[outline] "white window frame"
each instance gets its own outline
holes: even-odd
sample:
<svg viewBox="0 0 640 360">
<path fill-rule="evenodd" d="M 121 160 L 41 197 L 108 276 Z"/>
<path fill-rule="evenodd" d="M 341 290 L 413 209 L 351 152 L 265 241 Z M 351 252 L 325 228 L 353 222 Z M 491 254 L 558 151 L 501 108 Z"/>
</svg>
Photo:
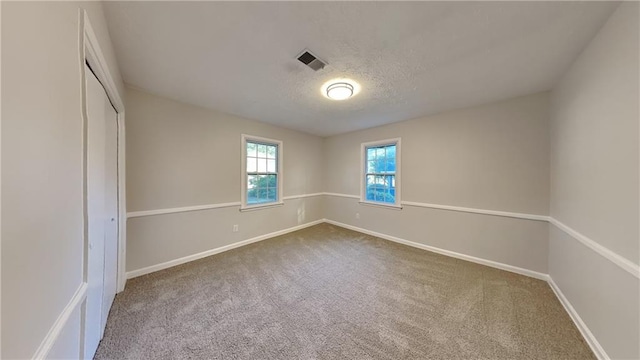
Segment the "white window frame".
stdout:
<svg viewBox="0 0 640 360">
<path fill-rule="evenodd" d="M 241 205 L 240 210 L 242 211 L 262 209 L 276 206 L 280 206 L 284 204 L 283 197 L 283 142 L 279 140 L 270 139 L 246 134 L 242 134 L 241 137 L 241 190 Z M 278 150 L 276 162 L 277 166 L 277 197 L 275 202 L 247 205 L 247 142 L 251 142 L 262 143 L 268 145 L 276 145 Z"/>
<path fill-rule="evenodd" d="M 371 205 L 395 209 L 402 209 L 401 200 L 401 138 L 390 139 L 361 143 L 361 159 L 360 163 L 361 167 L 360 178 L 360 203 L 364 205 Z M 395 182 L 396 186 L 395 201 L 393 204 L 389 203 L 370 201 L 366 199 L 366 165 L 367 153 L 366 155 L 367 148 L 383 146 L 388 146 L 391 145 L 396 145 L 396 163 Z"/>
</svg>

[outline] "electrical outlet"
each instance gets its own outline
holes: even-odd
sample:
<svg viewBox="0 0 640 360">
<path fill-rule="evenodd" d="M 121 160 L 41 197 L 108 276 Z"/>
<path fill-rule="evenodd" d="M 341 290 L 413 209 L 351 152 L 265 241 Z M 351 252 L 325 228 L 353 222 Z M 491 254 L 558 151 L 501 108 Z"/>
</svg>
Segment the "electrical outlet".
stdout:
<svg viewBox="0 0 640 360">
<path fill-rule="evenodd" d="M 238 232 L 239 228 L 240 227 L 236 224 L 234 224 L 233 227 L 233 232 Z"/>
<path fill-rule="evenodd" d="M 360 219 L 360 214 L 358 213 L 356 213 L 356 219 Z"/>
</svg>

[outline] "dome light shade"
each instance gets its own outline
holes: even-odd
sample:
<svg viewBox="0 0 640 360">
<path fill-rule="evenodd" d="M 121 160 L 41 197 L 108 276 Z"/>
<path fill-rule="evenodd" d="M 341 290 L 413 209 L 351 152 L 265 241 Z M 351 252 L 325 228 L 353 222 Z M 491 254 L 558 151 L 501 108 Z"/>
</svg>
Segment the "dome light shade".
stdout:
<svg viewBox="0 0 640 360">
<path fill-rule="evenodd" d="M 337 82 L 329 85 L 326 89 L 326 94 L 328 98 L 335 100 L 345 100 L 351 97 L 354 93 L 354 86 L 346 82 Z"/>
</svg>

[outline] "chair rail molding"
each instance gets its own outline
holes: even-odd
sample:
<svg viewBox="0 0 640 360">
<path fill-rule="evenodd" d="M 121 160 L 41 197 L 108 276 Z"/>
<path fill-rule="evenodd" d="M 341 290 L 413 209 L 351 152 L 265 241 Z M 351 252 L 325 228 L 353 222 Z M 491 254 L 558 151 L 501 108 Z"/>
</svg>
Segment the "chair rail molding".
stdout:
<svg viewBox="0 0 640 360">
<path fill-rule="evenodd" d="M 555 226 L 587 247 L 613 263 L 624 270 L 628 272 L 635 277 L 640 279 L 640 266 L 625 258 L 611 250 L 601 245 L 592 239 L 582 234 L 556 219 L 550 216 L 549 223 Z"/>
<path fill-rule="evenodd" d="M 547 215 L 520 213 L 504 211 L 436 204 L 408 201 L 402 201 L 402 206 L 425 208 L 447 211 L 452 211 L 492 216 L 496 216 L 535 221 L 545 221 L 555 226 L 581 243 L 617 265 L 637 278 L 640 278 L 640 267 L 636 264 L 605 247 L 554 218 Z M 182 207 L 148 210 L 131 212 L 127 213 L 127 218 L 131 218 L 205 210 L 232 207 L 240 207 L 241 202 L 234 202 L 210 204 Z M 284 196 L 283 200 L 288 201 L 320 196 L 329 196 L 360 200 L 360 196 L 348 194 L 328 192 L 321 192 L 319 193 L 314 193 Z"/>
<path fill-rule="evenodd" d="M 46 359 L 53 346 L 66 325 L 71 315 L 86 299 L 88 283 L 82 282 L 68 303 L 58 317 L 43 340 L 33 356 L 33 359 Z"/>
</svg>

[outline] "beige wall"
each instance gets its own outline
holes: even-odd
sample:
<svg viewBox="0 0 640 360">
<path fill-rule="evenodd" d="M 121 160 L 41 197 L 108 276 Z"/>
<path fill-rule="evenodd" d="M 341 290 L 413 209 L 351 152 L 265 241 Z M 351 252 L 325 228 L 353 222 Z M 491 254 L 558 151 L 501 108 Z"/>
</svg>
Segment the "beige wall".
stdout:
<svg viewBox="0 0 640 360">
<path fill-rule="evenodd" d="M 640 248 L 638 220 L 640 216 L 638 204 L 639 194 L 639 114 L 638 23 L 638 3 L 627 3 L 617 10 L 553 91 L 552 112 L 552 192 L 551 215 L 566 224 L 615 252 L 636 263 L 640 261 Z"/>
<path fill-rule="evenodd" d="M 640 283 L 637 278 L 568 235 L 554 226 L 550 224 L 549 263 L 549 274 L 611 359 L 640 359 L 639 351 L 640 297 Z"/>
<path fill-rule="evenodd" d="M 244 212 L 240 212 L 238 206 L 226 208 L 131 218 L 128 223 L 127 271 L 134 271 L 236 243 L 248 239 L 309 223 L 323 218 L 322 209 L 322 196 L 306 198 L 286 200 L 284 205 L 268 209 Z M 233 224 L 239 224 L 239 232 L 232 232 Z"/>
<path fill-rule="evenodd" d="M 551 216 L 601 245 L 636 264 L 640 259 L 639 208 L 639 68 L 639 3 L 627 2 L 619 7 L 553 90 L 551 113 L 552 146 L 551 161 Z M 640 352 L 638 344 L 640 319 L 638 315 L 639 294 L 638 279 L 552 226 L 550 240 L 550 274 L 611 358 L 640 358 Z"/>
<path fill-rule="evenodd" d="M 327 138 L 321 138 L 180 103 L 132 89 L 126 89 L 127 123 L 127 203 L 129 212 L 208 204 L 236 202 L 240 199 L 240 133 L 283 140 L 284 144 L 284 196 L 324 192 L 360 194 L 360 143 L 396 137 L 402 137 L 403 200 L 520 213 L 550 215 L 635 263 L 639 262 L 638 75 L 638 3 L 624 3 L 551 93 L 541 93 Z M 86 8 L 119 89 L 123 90 L 100 3 L 2 3 L 2 305 L 2 358 L 30 358 L 82 282 L 82 136 L 78 8 Z M 325 196 L 286 200 L 284 206 L 242 213 L 237 207 L 132 218 L 128 220 L 127 271 L 137 270 L 327 217 L 340 222 L 432 246 L 544 273 L 548 272 L 612 358 L 638 358 L 638 279 L 546 222 L 413 207 L 398 211 L 360 205 L 357 199 Z M 81 321 L 79 309 L 75 309 L 49 355 L 67 357 L 79 352 Z M 239 224 L 239 232 L 232 232 L 232 224 Z"/>
<path fill-rule="evenodd" d="M 364 142 L 402 137 L 402 200 L 533 214 L 547 214 L 549 205 L 548 181 L 549 177 L 548 93 L 542 93 L 441 114 L 326 138 L 325 143 L 325 191 L 360 195 L 360 145 Z"/>
<path fill-rule="evenodd" d="M 129 212 L 221 203 L 239 202 L 241 189 L 241 133 L 283 141 L 284 179 L 284 197 L 322 192 L 322 138 L 257 122 L 170 100 L 127 87 L 127 203 Z M 243 212 L 237 207 L 134 218 L 128 219 L 127 271 L 136 270 L 216 248 L 253 237 L 322 219 L 321 196 L 286 201 L 283 207 Z M 239 232 L 231 232 L 234 224 L 239 224 Z"/>
<path fill-rule="evenodd" d="M 79 8 L 86 8 L 112 72 L 118 82 L 119 76 L 100 3 L 58 2 L 2 2 L 2 224 L 2 358 L 31 358 L 82 282 L 83 251 L 82 178 L 82 134 L 80 69 L 83 65 L 79 55 Z M 79 353 L 79 331 L 77 309 L 62 331 L 59 343 L 55 343 L 53 351 L 59 354 Z"/>
<path fill-rule="evenodd" d="M 324 139 L 208 110 L 128 88 L 127 93 L 127 180 L 128 208 L 129 212 L 221 203 L 238 202 L 240 197 L 240 133 L 284 140 L 284 196 L 323 192 L 359 194 L 360 142 L 402 136 L 403 176 L 403 200 L 545 215 L 548 209 L 548 93 L 543 93 Z M 357 200 L 326 196 L 291 200 L 282 208 L 240 213 L 238 207 L 132 218 L 128 222 L 127 271 L 135 271 L 325 217 L 330 219 L 465 254 L 545 273 L 547 269 L 547 226 L 545 222 L 410 207 L 400 211 L 359 206 Z M 240 232 L 232 232 L 233 224 L 239 224 Z M 355 212 L 360 212 L 361 219 L 355 220 Z"/>
<path fill-rule="evenodd" d="M 402 201 L 408 201 L 512 212 L 547 215 L 549 205 L 549 153 L 548 92 L 508 100 L 336 136 L 325 139 L 325 192 L 360 195 L 360 143 L 398 137 L 402 137 Z M 337 221 L 436 247 L 545 273 L 547 269 L 547 224 L 543 222 L 420 208 L 406 207 L 400 211 L 359 205 L 358 200 L 327 196 L 325 217 Z M 360 219 L 356 219 L 355 212 L 360 213 Z"/>
<path fill-rule="evenodd" d="M 548 224 L 545 222 L 443 210 L 405 206 L 401 211 L 363 205 L 359 204 L 357 199 L 328 196 L 325 198 L 324 211 L 325 217 L 331 220 L 426 245 L 475 257 L 542 273 L 547 273 L 547 248 Z M 356 219 L 355 213 L 360 214 L 360 219 Z"/>
<path fill-rule="evenodd" d="M 321 168 L 322 158 L 322 138 L 278 127 L 225 114 L 195 106 L 174 101 L 127 87 L 127 201 L 128 211 L 135 211 L 240 201 L 240 187 L 241 171 L 240 166 L 241 134 L 254 135 L 283 141 L 284 157 L 284 196 L 322 192 Z"/>
</svg>

